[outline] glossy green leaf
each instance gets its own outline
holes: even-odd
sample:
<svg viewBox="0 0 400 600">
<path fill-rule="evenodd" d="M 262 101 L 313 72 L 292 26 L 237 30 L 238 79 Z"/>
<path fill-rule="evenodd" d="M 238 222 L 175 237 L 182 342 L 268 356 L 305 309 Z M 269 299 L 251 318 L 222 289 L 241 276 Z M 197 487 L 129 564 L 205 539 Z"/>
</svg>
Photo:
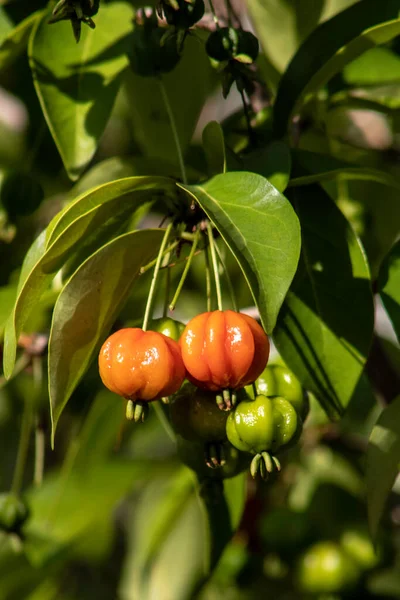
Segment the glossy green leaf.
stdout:
<svg viewBox="0 0 400 600">
<path fill-rule="evenodd" d="M 400 32 L 400 8 L 397 0 L 383 0 L 379 3 L 375 0 L 364 0 L 351 6 L 331 19 L 318 26 L 303 43 L 289 64 L 280 82 L 274 107 L 274 123 L 275 131 L 278 136 L 284 135 L 287 130 L 291 116 L 296 113 L 307 95 L 314 93 L 350 62 L 367 50 L 387 42 L 397 36 Z"/>
<path fill-rule="evenodd" d="M 159 191 L 163 192 L 174 183 L 163 178 L 138 178 L 134 177 L 111 182 L 88 192 L 79 197 L 54 218 L 47 229 L 37 239 L 28 252 L 23 265 L 18 286 L 18 294 L 14 309 L 6 325 L 3 357 L 5 377 L 10 378 L 15 363 L 17 339 L 38 300 L 50 284 L 55 274 L 65 263 L 79 252 L 79 256 L 82 261 L 97 248 L 120 231 L 121 227 L 134 211 Z"/>
<path fill-rule="evenodd" d="M 382 266 L 379 275 L 379 288 L 381 298 L 396 333 L 398 339 L 400 340 L 400 240 L 394 246 Z"/>
<path fill-rule="evenodd" d="M 62 411 L 70 396 L 103 342 L 113 323 L 127 298 L 133 283 L 139 274 L 141 266 L 152 260 L 157 253 L 163 234 L 163 230 L 143 230 L 122 235 L 104 246 L 86 260 L 65 285 L 55 305 L 49 341 L 49 390 L 52 420 L 52 436 L 53 442 L 56 425 Z"/>
<path fill-rule="evenodd" d="M 337 159 L 331 156 L 303 150 L 296 150 L 292 152 L 293 160 L 293 176 L 289 183 L 289 187 L 305 185 L 333 180 L 338 177 L 348 180 L 373 181 L 392 188 L 400 190 L 400 183 L 397 178 L 386 172 L 377 169 L 353 165 Z"/>
<path fill-rule="evenodd" d="M 243 172 L 236 172 L 217 176 L 201 186 L 183 186 L 198 202 L 220 233 L 239 263 L 259 309 L 262 322 L 266 331 L 270 333 L 274 328 L 279 310 L 295 273 L 300 253 L 300 232 L 298 220 L 289 202 L 264 178 L 255 174 Z"/>
<path fill-rule="evenodd" d="M 211 176 L 226 172 L 226 156 L 224 136 L 223 131 L 220 125 L 217 121 L 210 121 L 203 130 L 202 139 L 203 147 L 206 157 L 210 177 Z"/>
<path fill-rule="evenodd" d="M 174 118 L 181 147 L 184 152 L 191 141 L 200 112 L 216 80 L 203 46 L 194 36 L 188 36 L 182 58 L 176 68 L 171 72 L 163 75 L 163 81 L 168 99 Z M 177 152 L 168 112 L 164 101 L 159 82 L 156 78 L 139 76 L 133 73 L 128 73 L 126 79 L 126 92 L 132 124 L 132 132 L 136 141 L 145 155 L 159 157 L 177 163 Z M 196 31 L 196 36 L 202 34 Z"/>
<path fill-rule="evenodd" d="M 387 498 L 392 488 L 400 469 L 400 396 L 398 396 L 381 414 L 370 436 L 367 452 L 366 475 L 368 510 L 369 523 L 372 536 L 376 536 L 379 524 L 383 514 Z"/>
<path fill-rule="evenodd" d="M 129 4 L 121 2 L 102 6 L 96 18 L 96 31 L 84 26 L 80 43 L 76 45 L 69 21 L 64 21 L 48 26 L 48 13 L 39 21 L 30 38 L 28 52 L 36 90 L 48 125 L 70 178 L 75 181 L 88 165 L 94 154 L 109 117 L 121 80 L 121 75 L 128 65 L 126 53 L 129 48 L 129 35 L 132 31 L 133 9 Z"/>
<path fill-rule="evenodd" d="M 33 28 L 37 21 L 41 16 L 43 12 L 34 12 L 21 22 L 13 29 L 8 34 L 1 42 L 0 47 L 0 71 L 10 66 L 18 56 L 26 50 L 28 43 L 29 37 Z"/>
<path fill-rule="evenodd" d="M 121 204 L 122 211 L 126 209 L 130 206 L 131 210 L 140 204 L 132 194 L 138 194 L 145 193 L 146 198 L 153 196 L 154 198 L 158 195 L 172 193 L 175 189 L 175 184 L 173 180 L 162 177 L 127 177 L 123 179 L 111 181 L 81 194 L 53 219 L 47 229 L 46 238 L 46 248 L 49 248 L 57 239 L 73 222 L 96 209 L 103 210 L 101 207 L 107 205 L 104 209 L 108 214 L 108 216 L 115 216 L 115 207 L 113 203 Z"/>
<path fill-rule="evenodd" d="M 285 142 L 277 141 L 272 143 L 265 147 L 254 151 L 242 157 L 244 168 L 247 171 L 253 172 L 263 176 L 280 192 L 284 192 L 288 184 L 291 170 L 291 154 L 289 146 Z"/>
<path fill-rule="evenodd" d="M 302 253 L 295 279 L 282 308 L 274 334 L 274 339 L 280 353 L 301 380 L 305 387 L 314 393 L 328 414 L 333 418 L 340 416 L 350 401 L 365 364 L 372 336 L 374 317 L 373 301 L 368 265 L 362 248 L 353 231 L 340 211 L 320 187 L 314 186 L 294 189 L 292 197 L 302 228 Z"/>
</svg>

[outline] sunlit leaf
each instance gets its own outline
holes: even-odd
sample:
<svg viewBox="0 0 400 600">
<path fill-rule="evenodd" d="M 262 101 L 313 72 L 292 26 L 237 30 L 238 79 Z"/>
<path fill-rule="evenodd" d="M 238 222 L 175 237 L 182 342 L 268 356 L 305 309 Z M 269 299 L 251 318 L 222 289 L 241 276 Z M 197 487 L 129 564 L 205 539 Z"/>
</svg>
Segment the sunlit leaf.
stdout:
<svg viewBox="0 0 400 600">
<path fill-rule="evenodd" d="M 235 172 L 216 176 L 201 186 L 181 186 L 194 196 L 215 226 L 239 262 L 260 312 L 261 319 L 267 332 L 273 331 L 279 310 L 290 285 L 296 269 L 300 250 L 300 232 L 297 217 L 290 204 L 265 178 L 255 174 L 243 172 Z"/>
</svg>

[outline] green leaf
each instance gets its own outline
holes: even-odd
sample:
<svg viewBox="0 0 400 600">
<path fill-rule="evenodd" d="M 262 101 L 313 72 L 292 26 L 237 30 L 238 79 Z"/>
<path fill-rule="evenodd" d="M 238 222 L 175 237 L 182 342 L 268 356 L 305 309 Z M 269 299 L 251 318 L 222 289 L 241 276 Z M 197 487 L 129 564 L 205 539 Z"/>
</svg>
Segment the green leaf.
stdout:
<svg viewBox="0 0 400 600">
<path fill-rule="evenodd" d="M 217 176 L 201 186 L 183 186 L 198 202 L 220 233 L 239 263 L 258 307 L 264 328 L 269 333 L 273 330 L 279 310 L 295 273 L 300 253 L 300 230 L 296 215 L 287 199 L 282 195 L 264 178 L 255 174 L 243 172 L 236 172 Z"/>
<path fill-rule="evenodd" d="M 5 331 L 4 350 L 4 372 L 6 379 L 10 377 L 15 363 L 17 339 L 38 300 L 50 284 L 55 274 L 66 262 L 78 253 L 82 261 L 97 248 L 119 231 L 124 222 L 136 209 L 155 195 L 157 191 L 165 192 L 170 185 L 174 190 L 174 184 L 164 178 L 138 178 L 134 177 L 111 182 L 88 192 L 79 197 L 56 216 L 45 231 L 37 239 L 31 247 L 25 259 L 21 272 L 16 303 L 7 323 Z"/>
<path fill-rule="evenodd" d="M 369 523 L 372 536 L 376 536 L 379 524 L 383 514 L 387 498 L 392 488 L 400 469 L 400 396 L 398 396 L 381 414 L 370 436 L 367 452 L 366 475 L 368 510 Z"/>
<path fill-rule="evenodd" d="M 277 141 L 242 157 L 244 166 L 244 170 L 256 173 L 266 178 L 279 192 L 284 192 L 288 184 L 291 170 L 291 154 L 289 146 L 285 142 Z"/>
<path fill-rule="evenodd" d="M 338 177 L 342 179 L 350 180 L 373 181 L 377 183 L 400 190 L 400 184 L 397 178 L 386 172 L 377 169 L 353 165 L 337 159 L 331 156 L 304 150 L 295 150 L 292 152 L 293 162 L 293 171 L 294 177 L 290 180 L 289 187 L 307 185 L 318 182 L 323 182 L 332 180 Z"/>
<path fill-rule="evenodd" d="M 331 0 L 327 3 L 323 0 L 305 0 L 301 2 L 279 2 L 275 0 L 247 0 L 247 4 L 257 35 L 267 57 L 278 71 L 282 72 L 302 41 L 316 26 L 320 20 L 325 20 L 331 17 L 333 13 L 338 12 L 355 0 Z"/>
<path fill-rule="evenodd" d="M 86 260 L 65 285 L 55 305 L 49 341 L 49 388 L 52 422 L 52 436 L 53 444 L 56 426 L 62 411 L 70 396 L 91 362 L 121 309 L 142 266 L 154 258 L 162 239 L 163 230 L 144 230 L 125 234 L 109 242 Z"/>
<path fill-rule="evenodd" d="M 162 159 L 138 156 L 118 157 L 112 157 L 98 163 L 86 172 L 72 188 L 68 194 L 70 198 L 75 198 L 87 191 L 103 184 L 127 177 L 156 176 L 179 178 L 181 174 L 178 168 L 174 164 Z M 195 180 L 201 177 L 194 169 L 187 168 L 187 173 L 190 178 Z"/>
<path fill-rule="evenodd" d="M 0 71 L 10 66 L 18 56 L 26 50 L 28 43 L 29 37 L 34 26 L 43 13 L 41 12 L 34 12 L 21 22 L 13 29 L 7 35 L 2 41 L 0 47 Z"/>
<path fill-rule="evenodd" d="M 33 514 L 25 529 L 26 538 L 25 549 L 30 560 L 35 565 L 40 566 L 70 546 L 84 540 L 86 535 L 97 525 L 99 526 L 107 521 L 112 525 L 112 512 L 117 502 L 138 484 L 147 480 L 160 472 L 160 465 L 144 460 L 134 462 L 120 459 L 103 460 L 87 469 L 74 472 L 68 477 L 61 475 L 47 477 L 40 488 L 31 489 L 28 495 L 29 505 Z M 165 470 L 165 464 L 161 464 L 161 469 Z"/>
<path fill-rule="evenodd" d="M 400 79 L 400 58 L 393 52 L 389 49 L 384 47 L 377 47 L 369 50 L 360 56 L 345 67 L 343 71 L 343 77 L 346 83 L 353 86 L 378 85 L 392 83 L 397 84 Z"/>
<path fill-rule="evenodd" d="M 15 302 L 17 289 L 15 284 L 10 284 L 0 288 L 0 339 L 2 339 L 6 322 L 9 315 L 13 307 Z"/>
<path fill-rule="evenodd" d="M 224 482 L 205 479 L 198 491 L 201 496 L 197 497 L 194 478 L 190 470 L 181 466 L 172 477 L 164 477 L 152 482 L 145 490 L 133 514 L 133 527 L 131 533 L 128 552 L 123 572 L 120 594 L 122 599 L 135 598 L 146 600 L 153 598 L 171 598 L 179 600 L 195 597 L 195 593 L 214 569 L 223 550 L 235 531 L 242 515 L 244 504 L 244 485 L 245 477 L 241 475 L 233 479 Z"/>
<path fill-rule="evenodd" d="M 203 148 L 205 152 L 210 176 L 226 172 L 226 158 L 225 143 L 223 131 L 220 125 L 217 121 L 210 121 L 203 130 L 202 138 Z"/>
<path fill-rule="evenodd" d="M 121 75 L 128 65 L 126 53 L 129 48 L 130 34 L 133 28 L 132 22 L 134 14 L 133 8 L 129 4 L 121 2 L 116 2 L 102 6 L 96 18 L 96 31 L 84 26 L 80 43 L 76 45 L 68 20 L 48 26 L 48 13 L 37 23 L 29 42 L 28 53 L 36 90 L 48 125 L 69 176 L 72 180 L 76 180 L 88 165 L 94 154 L 109 117 L 121 80 Z"/>
<path fill-rule="evenodd" d="M 189 470 L 181 466 L 172 477 L 153 480 L 146 488 L 134 510 L 132 526 L 128 543 L 128 549 L 123 570 L 119 597 L 123 600 L 134 598 L 149 600 L 153 598 L 172 598 L 176 600 L 186 600 L 193 597 L 198 584 L 204 581 L 208 573 L 208 566 L 206 561 L 207 543 L 207 532 L 203 513 L 195 493 L 193 476 Z"/>
<path fill-rule="evenodd" d="M 292 115 L 296 113 L 307 95 L 314 93 L 349 63 L 364 52 L 378 45 L 388 42 L 400 33 L 400 10 L 398 0 L 364 0 L 351 6 L 331 19 L 318 26 L 303 43 L 289 64 L 280 82 L 274 107 L 274 127 L 277 136 L 283 136 L 286 132 Z"/>
<path fill-rule="evenodd" d="M 362 248 L 353 231 L 338 208 L 317 185 L 294 189 L 292 197 L 302 228 L 302 255 L 294 281 L 282 308 L 274 334 L 274 339 L 280 353 L 301 380 L 305 387 L 314 393 L 332 419 L 340 416 L 350 401 L 364 367 L 372 336 L 374 317 L 373 301 L 368 265 Z"/>
<path fill-rule="evenodd" d="M 176 68 L 171 72 L 163 75 L 163 81 L 174 118 L 181 149 L 184 153 L 192 138 L 199 115 L 215 81 L 215 74 L 204 51 L 204 46 L 193 36 L 188 36 L 182 58 Z M 132 124 L 132 130 L 136 141 L 144 154 L 154 157 L 159 157 L 177 163 L 176 145 L 172 133 L 169 115 L 163 100 L 158 80 L 150 77 L 142 77 L 131 72 L 127 74 L 125 88 Z"/>
<path fill-rule="evenodd" d="M 379 275 L 379 288 L 382 301 L 390 319 L 399 341 L 400 339 L 400 240 L 394 246 L 381 267 Z"/>
</svg>

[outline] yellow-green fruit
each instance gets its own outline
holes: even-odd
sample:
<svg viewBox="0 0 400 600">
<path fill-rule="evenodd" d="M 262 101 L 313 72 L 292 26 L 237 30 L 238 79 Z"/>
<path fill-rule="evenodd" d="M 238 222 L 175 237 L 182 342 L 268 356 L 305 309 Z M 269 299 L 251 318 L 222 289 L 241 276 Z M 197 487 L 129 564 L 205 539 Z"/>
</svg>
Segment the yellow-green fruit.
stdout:
<svg viewBox="0 0 400 600">
<path fill-rule="evenodd" d="M 374 551 L 374 546 L 367 531 L 360 529 L 352 529 L 344 532 L 341 537 L 340 543 L 345 552 L 350 556 L 358 563 L 361 568 L 366 570 L 374 567 L 378 564 L 380 559 L 378 554 Z"/>
<path fill-rule="evenodd" d="M 162 318 L 150 320 L 149 329 L 161 333 L 166 336 L 178 342 L 179 339 L 185 328 L 184 324 L 171 318 L 167 317 L 162 317 Z"/>
<path fill-rule="evenodd" d="M 298 565 L 297 578 L 299 588 L 304 592 L 314 594 L 320 594 L 337 593 L 350 589 L 357 583 L 361 572 L 358 565 L 338 544 L 328 541 L 323 541 L 312 546 L 303 554 Z"/>
<path fill-rule="evenodd" d="M 276 396 L 281 396 L 291 403 L 300 417 L 304 420 L 308 409 L 307 396 L 296 376 L 285 366 L 277 364 L 267 366 L 255 382 L 256 389 L 258 394 L 263 394 L 269 397 Z M 253 386 L 247 386 L 246 390 L 250 396 L 254 398 L 254 393 Z"/>
</svg>

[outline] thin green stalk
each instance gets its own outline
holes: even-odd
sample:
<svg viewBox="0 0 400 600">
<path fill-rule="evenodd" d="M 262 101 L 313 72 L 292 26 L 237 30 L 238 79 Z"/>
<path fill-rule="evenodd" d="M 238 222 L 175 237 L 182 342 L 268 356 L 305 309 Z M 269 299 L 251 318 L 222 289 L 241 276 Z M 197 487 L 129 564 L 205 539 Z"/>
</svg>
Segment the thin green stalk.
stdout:
<svg viewBox="0 0 400 600">
<path fill-rule="evenodd" d="M 166 268 L 165 283 L 164 302 L 163 311 L 163 315 L 164 319 L 166 317 L 168 313 L 169 299 L 170 289 L 171 277 L 171 273 L 170 269 Z M 164 263 L 166 263 L 163 267 L 168 265 L 171 255 L 169 252 L 165 257 Z"/>
<path fill-rule="evenodd" d="M 37 418 L 36 417 L 35 434 L 35 450 L 34 473 L 34 483 L 36 486 L 40 486 L 43 479 L 45 452 L 45 437 L 43 429 L 41 428 Z M 43 363 L 41 357 L 36 356 L 32 358 L 33 375 L 34 387 L 36 394 L 40 393 L 42 387 L 43 377 Z"/>
<path fill-rule="evenodd" d="M 221 250 L 217 244 L 215 244 L 215 248 L 225 276 L 230 295 L 233 308 L 235 312 L 238 312 L 238 308 L 234 288 L 227 268 L 224 260 L 222 254 Z"/>
<path fill-rule="evenodd" d="M 167 227 L 165 231 L 163 239 L 160 247 L 151 283 L 147 302 L 144 316 L 143 321 L 142 329 L 145 331 L 147 328 L 151 313 L 156 287 L 156 285 L 163 255 L 173 226 L 172 221 Z"/>
<path fill-rule="evenodd" d="M 207 229 L 210 249 L 215 281 L 216 292 L 217 298 L 217 306 L 218 310 L 222 311 L 222 298 L 220 281 L 218 268 L 218 264 L 215 247 L 215 242 L 214 240 L 212 227 L 210 223 L 207 223 Z"/>
<path fill-rule="evenodd" d="M 213 0 L 209 0 L 209 3 L 211 11 L 213 15 L 213 19 L 216 25 L 217 29 L 219 29 L 220 28 L 218 18 L 216 14 L 216 12 L 213 4 Z"/>
<path fill-rule="evenodd" d="M 180 168 L 183 183 L 187 185 L 187 178 L 186 171 L 184 163 L 183 156 L 175 120 L 171 105 L 169 101 L 167 93 L 163 79 L 161 77 L 158 79 L 165 107 L 167 111 L 176 147 L 177 152 L 177 156 Z"/>
<path fill-rule="evenodd" d="M 232 25 L 231 10 L 231 6 L 229 0 L 225 0 L 226 12 L 227 10 L 228 26 L 231 27 Z"/>
<path fill-rule="evenodd" d="M 248 106 L 244 95 L 244 91 L 242 89 L 238 89 L 242 100 L 244 112 L 245 117 L 248 131 L 249 140 L 250 144 L 254 145 L 255 140 L 254 136 L 254 132 L 252 127 L 251 124 L 251 120 Z"/>
<path fill-rule="evenodd" d="M 200 233 L 199 227 L 196 232 L 196 235 L 194 240 L 183 272 L 177 288 L 173 299 L 169 306 L 169 310 L 172 311 L 174 310 L 181 291 L 183 287 L 185 281 L 190 267 L 194 256 L 199 239 Z"/>
<path fill-rule="evenodd" d="M 209 248 L 206 248 L 205 251 L 206 274 L 206 288 L 207 308 L 207 312 L 211 311 L 212 300 L 211 277 L 211 269 L 209 252 Z"/>
<path fill-rule="evenodd" d="M 168 255 L 179 245 L 180 241 L 181 240 L 177 240 L 174 242 L 164 250 L 162 257 L 163 258 Z M 141 267 L 140 271 L 141 275 L 145 273 L 157 264 L 158 257 L 148 263 L 143 267 Z M 168 265 L 163 265 L 166 266 Z"/>
<path fill-rule="evenodd" d="M 28 453 L 30 437 L 32 425 L 32 407 L 30 399 L 24 399 L 24 407 L 19 441 L 17 457 L 11 488 L 11 492 L 15 495 L 19 495 L 22 487 L 23 479 Z"/>
</svg>

